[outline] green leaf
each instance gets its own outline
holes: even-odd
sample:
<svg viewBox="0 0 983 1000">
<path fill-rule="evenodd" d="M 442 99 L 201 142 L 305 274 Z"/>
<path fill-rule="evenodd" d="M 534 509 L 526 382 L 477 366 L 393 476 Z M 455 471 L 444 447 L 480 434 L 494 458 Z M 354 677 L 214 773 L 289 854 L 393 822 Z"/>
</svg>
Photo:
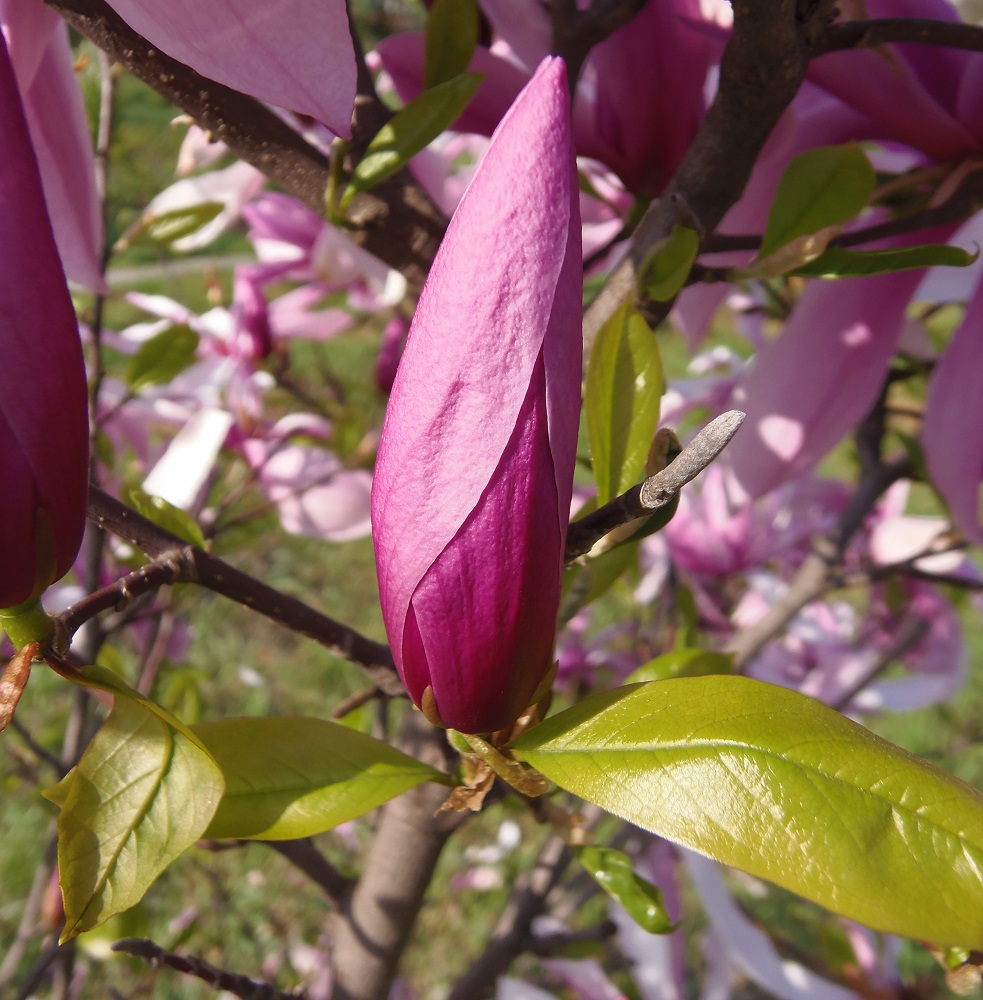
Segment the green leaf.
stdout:
<svg viewBox="0 0 983 1000">
<path fill-rule="evenodd" d="M 849 251 L 836 247 L 831 247 L 813 261 L 797 269 L 793 273 L 800 276 L 824 278 L 840 278 L 870 276 L 926 267 L 942 266 L 965 267 L 974 263 L 979 257 L 979 249 L 974 255 L 960 248 L 941 244 L 930 244 L 914 247 L 872 251 Z"/>
<path fill-rule="evenodd" d="M 664 391 L 664 379 L 657 342 L 651 330 L 627 299 L 619 310 L 607 321 L 598 333 L 591 352 L 586 382 L 586 421 L 595 477 L 598 487 L 598 504 L 602 505 L 634 485 L 642 476 L 659 417 L 661 397 Z"/>
<path fill-rule="evenodd" d="M 126 491 L 126 499 L 130 506 L 150 521 L 187 542 L 200 548 L 205 548 L 206 542 L 198 524 L 189 514 L 160 497 L 153 496 L 138 488 L 131 488 Z"/>
<path fill-rule="evenodd" d="M 425 89 L 429 90 L 466 72 L 478 40 L 479 28 L 479 17 L 475 0 L 435 0 L 427 17 L 425 37 L 425 58 L 424 71 Z"/>
<path fill-rule="evenodd" d="M 226 208 L 222 202 L 205 202 L 183 207 L 159 213 L 147 212 L 140 216 L 119 241 L 118 249 L 149 243 L 158 244 L 169 244 L 193 234 L 215 219 Z"/>
<path fill-rule="evenodd" d="M 84 671 L 87 682 L 115 694 L 115 706 L 68 778 L 47 793 L 52 800 L 62 804 L 58 822 L 58 862 L 66 919 L 62 942 L 72 938 L 136 904 L 168 865 L 203 835 L 217 807 L 223 791 L 222 773 L 195 737 L 162 709 L 135 695 L 98 667 Z"/>
<path fill-rule="evenodd" d="M 126 375 L 127 384 L 133 392 L 147 385 L 162 384 L 169 382 L 195 361 L 200 336 L 185 325 L 176 325 L 168 328 L 142 344 L 129 363 Z"/>
<path fill-rule="evenodd" d="M 217 761 L 225 777 L 226 791 L 206 835 L 218 839 L 293 839 L 317 834 L 368 812 L 425 781 L 449 783 L 448 777 L 367 735 L 334 723 L 305 717 L 232 718 L 198 724 L 192 729 Z"/>
<path fill-rule="evenodd" d="M 855 142 L 844 145 L 821 147 L 807 151 L 794 159 L 780 179 L 770 211 L 758 258 L 767 258 L 781 247 L 795 239 L 831 226 L 841 225 L 856 216 L 868 203 L 876 182 L 875 173 L 864 153 Z"/>
<path fill-rule="evenodd" d="M 531 729 L 508 746 L 516 757 L 527 762 L 564 789 L 650 831 L 791 890 L 849 918 L 879 930 L 939 944 L 983 947 L 983 796 L 970 786 L 878 737 L 825 706 L 796 692 L 740 677 L 712 676 L 635 685 L 597 695 Z"/>
<path fill-rule="evenodd" d="M 677 927 L 670 919 L 665 907 L 661 891 L 633 871 L 630 859 L 623 852 L 610 848 L 589 845 L 572 848 L 575 857 L 606 893 L 619 903 L 636 923 L 651 934 L 669 934 Z"/>
<path fill-rule="evenodd" d="M 639 270 L 639 288 L 646 297 L 656 301 L 667 301 L 675 297 L 685 284 L 699 249 L 699 235 L 695 230 L 674 224 L 671 236 L 657 243 Z"/>
<path fill-rule="evenodd" d="M 670 652 L 651 660 L 639 667 L 625 680 L 626 684 L 666 680 L 674 678 L 727 674 L 733 673 L 733 655 L 691 648 Z"/>
<path fill-rule="evenodd" d="M 404 167 L 408 161 L 452 125 L 469 103 L 482 79 L 480 74 L 463 74 L 426 91 L 397 113 L 372 139 L 362 159 L 356 167 L 341 200 L 341 209 L 347 209 L 356 195 L 378 184 Z"/>
</svg>

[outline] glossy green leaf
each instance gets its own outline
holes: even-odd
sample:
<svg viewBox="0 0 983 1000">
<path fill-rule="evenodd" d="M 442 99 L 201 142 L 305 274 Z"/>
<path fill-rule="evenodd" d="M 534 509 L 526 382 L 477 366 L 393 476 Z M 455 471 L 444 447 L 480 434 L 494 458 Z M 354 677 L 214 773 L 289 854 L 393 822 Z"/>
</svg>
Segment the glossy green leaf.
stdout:
<svg viewBox="0 0 983 1000">
<path fill-rule="evenodd" d="M 463 74 L 426 91 L 397 113 L 372 139 L 362 159 L 357 165 L 341 199 L 341 208 L 346 209 L 358 193 L 368 190 L 400 170 L 418 153 L 454 123 L 463 111 L 473 96 L 482 79 L 480 74 Z"/>
<path fill-rule="evenodd" d="M 62 941 L 68 940 L 136 904 L 168 865 L 203 835 L 217 807 L 224 787 L 220 770 L 195 737 L 161 708 L 134 694 L 97 667 L 84 672 L 94 686 L 113 691 L 116 705 L 69 776 L 47 794 L 62 805 L 58 821 L 58 864 L 66 918 Z"/>
<path fill-rule="evenodd" d="M 193 234 L 215 219 L 226 207 L 222 202 L 205 202 L 158 213 L 146 212 L 129 228 L 120 241 L 120 248 L 149 243 L 160 244 L 169 244 Z"/>
<path fill-rule="evenodd" d="M 674 678 L 729 674 L 733 673 L 733 655 L 698 649 L 682 649 L 664 654 L 639 667 L 624 681 L 628 684 L 666 680 Z"/>
<path fill-rule="evenodd" d="M 126 377 L 127 384 L 134 391 L 146 385 L 155 385 L 167 383 L 195 362 L 199 339 L 199 335 L 185 325 L 176 325 L 170 327 L 143 343 L 129 362 Z"/>
<path fill-rule="evenodd" d="M 620 904 L 636 923 L 651 934 L 667 934 L 676 929 L 665 908 L 661 891 L 633 871 L 631 861 L 623 852 L 610 848 L 591 845 L 573 847 L 573 853 L 580 863 L 605 892 Z"/>
<path fill-rule="evenodd" d="M 667 239 L 660 241 L 652 251 L 640 269 L 639 278 L 639 288 L 643 295 L 655 301 L 667 301 L 675 297 L 683 287 L 689 275 L 699 250 L 699 235 L 695 230 L 674 224 L 672 234 Z"/>
<path fill-rule="evenodd" d="M 829 248 L 812 262 L 795 270 L 796 275 L 809 277 L 832 278 L 862 277 L 935 266 L 967 267 L 979 258 L 979 252 L 972 254 L 960 248 L 941 244 L 930 244 L 915 247 L 870 251 L 848 251 L 838 247 Z"/>
<path fill-rule="evenodd" d="M 805 896 L 838 913 L 879 930 L 941 944 L 983 947 L 983 796 L 970 786 L 883 740 L 820 703 L 789 690 L 735 676 L 708 676 L 634 685 L 597 695 L 543 722 L 511 743 L 509 749 L 564 789 L 650 831 Z"/>
<path fill-rule="evenodd" d="M 153 496 L 138 488 L 131 488 L 126 491 L 126 499 L 130 506 L 150 521 L 187 542 L 200 548 L 204 548 L 206 543 L 200 528 L 195 520 L 189 514 L 160 497 Z"/>
<path fill-rule="evenodd" d="M 862 150 L 855 142 L 844 145 L 821 147 L 807 151 L 794 159 L 780 179 L 770 211 L 758 258 L 766 258 L 791 241 L 831 226 L 841 225 L 853 218 L 866 206 L 874 189 L 876 179 L 874 171 Z"/>
<path fill-rule="evenodd" d="M 427 17 L 425 36 L 425 51 L 424 74 L 425 88 L 429 90 L 466 72 L 478 41 L 479 17 L 475 0 L 434 0 Z"/>
<path fill-rule="evenodd" d="M 226 791 L 206 835 L 218 839 L 293 839 L 317 834 L 368 812 L 426 780 L 447 783 L 449 778 L 368 735 L 334 723 L 305 717 L 231 718 L 197 724 L 193 730 L 218 763 L 225 778 Z"/>
<path fill-rule="evenodd" d="M 604 504 L 638 482 L 642 475 L 658 422 L 664 381 L 658 346 L 652 331 L 627 299 L 619 310 L 607 321 L 597 334 L 591 353 L 586 382 L 586 421 L 599 504 Z"/>
</svg>

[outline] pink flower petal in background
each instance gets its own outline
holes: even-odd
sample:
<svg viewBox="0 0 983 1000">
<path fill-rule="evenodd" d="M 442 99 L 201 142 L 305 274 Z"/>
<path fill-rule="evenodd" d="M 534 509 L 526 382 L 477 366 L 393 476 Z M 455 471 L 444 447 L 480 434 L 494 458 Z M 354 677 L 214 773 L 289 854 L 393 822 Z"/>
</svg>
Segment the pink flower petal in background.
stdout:
<svg viewBox="0 0 983 1000">
<path fill-rule="evenodd" d="M 355 91 L 355 60 L 344 0 L 280 0 L 274 3 L 239 0 L 170 0 L 152 4 L 139 0 L 110 0 L 110 5 L 136 31 L 167 54 L 213 80 L 272 105 L 312 117 L 343 138 L 349 138 Z"/>
<path fill-rule="evenodd" d="M 69 279 L 93 291 L 105 291 L 99 263 L 103 240 L 102 213 L 95 183 L 93 152 L 83 98 L 76 79 L 66 24 L 39 0 L 0 0 L 0 24 L 7 41 L 42 179 L 45 200 L 63 266 Z"/>
<path fill-rule="evenodd" d="M 681 850 L 683 861 L 712 927 L 734 966 L 745 976 L 778 1000 L 859 1000 L 858 995 L 851 990 L 822 978 L 798 962 L 781 958 L 769 938 L 744 915 L 726 888 L 721 876 L 721 868 L 714 862 L 687 850 Z"/>
<path fill-rule="evenodd" d="M 983 533 L 980 522 L 980 480 L 983 474 L 983 373 L 979 362 L 983 333 L 983 285 L 980 285 L 967 310 L 964 318 L 933 372 L 928 389 L 922 439 L 929 473 L 946 502 L 956 525 L 973 544 L 983 544 Z"/>
<path fill-rule="evenodd" d="M 206 246 L 238 221 L 245 205 L 252 201 L 262 190 L 266 182 L 266 176 L 246 162 L 236 162 L 225 168 L 193 177 L 181 179 L 155 196 L 144 210 L 143 217 L 151 217 L 182 209 L 218 202 L 223 206 L 218 215 L 189 235 L 173 242 L 171 247 L 180 252 L 189 252 Z"/>
<path fill-rule="evenodd" d="M 803 294 L 779 339 L 763 348 L 734 395 L 734 405 L 748 413 L 744 425 L 724 455 L 734 478 L 732 495 L 736 502 L 760 496 L 814 465 L 866 415 L 880 391 L 897 341 L 907 303 L 922 274 L 918 270 L 863 279 L 813 283 Z"/>
</svg>

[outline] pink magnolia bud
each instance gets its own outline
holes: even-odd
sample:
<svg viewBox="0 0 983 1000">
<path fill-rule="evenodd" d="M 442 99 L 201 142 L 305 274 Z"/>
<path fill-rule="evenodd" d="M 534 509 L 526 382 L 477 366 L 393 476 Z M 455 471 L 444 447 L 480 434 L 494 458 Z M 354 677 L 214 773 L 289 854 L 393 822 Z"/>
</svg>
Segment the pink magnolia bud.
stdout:
<svg viewBox="0 0 983 1000">
<path fill-rule="evenodd" d="M 37 595 L 69 570 L 80 546 L 85 515 L 87 480 L 87 402 L 85 374 L 75 315 L 52 234 L 23 109 L 4 40 L 0 34 L 0 135 L 4 136 L 0 166 L 0 340 L 0 608 L 13 607 Z"/>
<path fill-rule="evenodd" d="M 419 302 L 393 388 L 381 440 L 372 497 L 373 530 L 383 613 L 397 668 L 416 705 L 426 699 L 446 726 L 473 734 L 508 727 L 528 705 L 551 665 L 578 428 L 581 370 L 581 271 L 580 224 L 565 67 L 560 59 L 548 57 L 502 121 L 448 229 Z"/>
</svg>

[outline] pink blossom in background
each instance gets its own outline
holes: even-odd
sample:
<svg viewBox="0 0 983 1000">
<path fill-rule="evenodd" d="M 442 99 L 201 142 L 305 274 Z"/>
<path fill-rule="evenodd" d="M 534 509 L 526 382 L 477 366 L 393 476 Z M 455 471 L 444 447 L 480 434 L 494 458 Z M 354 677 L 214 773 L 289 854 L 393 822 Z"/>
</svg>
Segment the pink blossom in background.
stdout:
<svg viewBox="0 0 983 1000">
<path fill-rule="evenodd" d="M 581 367 L 581 256 L 577 190 L 564 66 L 560 59 L 547 59 L 505 117 L 449 227 L 420 300 L 390 398 L 373 484 L 373 530 L 384 620 L 396 663 L 413 701 L 420 705 L 428 688 L 445 725 L 467 732 L 489 732 L 509 726 L 527 706 L 550 667 L 579 422 Z"/>
<path fill-rule="evenodd" d="M 0 33 L 0 135 L 4 135 L 4 151 L 0 161 L 0 244 L 4 249 L 0 272 L 0 339 L 3 361 L 0 367 L 0 473 L 4 485 L 0 526 L 0 548 L 5 567 L 0 582 L 0 608 L 12 607 L 37 596 L 71 568 L 83 537 L 88 481 L 88 402 L 84 365 L 75 314 L 48 217 L 36 159 L 6 43 Z"/>
<path fill-rule="evenodd" d="M 679 164 L 702 119 L 707 104 L 706 81 L 720 47 L 698 28 L 705 19 L 698 0 L 650 0 L 637 16 L 594 49 L 583 67 L 574 104 L 574 142 L 578 154 L 596 159 L 617 174 L 627 189 L 646 198 L 659 194 Z M 550 52 L 549 11 L 526 0 L 483 0 L 481 5 L 499 37 L 490 49 L 479 46 L 468 70 L 486 77 L 469 106 L 455 126 L 456 130 L 490 135 L 539 61 Z M 405 103 L 417 96 L 423 87 L 423 34 L 415 33 L 384 38 L 375 52 Z"/>
<path fill-rule="evenodd" d="M 250 0 L 209 0 L 208 4 L 189 0 L 169 0 L 164 4 L 147 4 L 134 0 L 110 0 L 110 5 L 138 33 L 167 54 L 213 80 L 272 105 L 313 117 L 342 138 L 349 138 L 355 91 L 355 60 L 345 5 L 341 0 L 289 0 L 274 4 L 258 4 Z"/>
<path fill-rule="evenodd" d="M 336 542 L 343 542 L 367 536 L 370 532 L 369 504 L 372 475 L 365 469 L 346 469 L 337 456 L 325 447 L 332 437 L 331 425 L 321 418 L 305 414 L 294 414 L 281 420 L 262 437 L 244 441 L 241 447 L 248 462 L 256 473 L 259 485 L 278 511 L 284 529 L 291 533 Z"/>
<path fill-rule="evenodd" d="M 733 401 L 748 411 L 748 420 L 725 457 L 734 474 L 734 499 L 759 496 L 790 477 L 814 466 L 869 410 L 881 389 L 889 360 L 906 330 L 905 308 L 923 281 L 921 271 L 861 279 L 811 283 L 778 340 L 763 348 Z M 943 161 L 954 170 L 979 155 L 983 138 L 983 108 L 980 61 L 970 52 L 933 46 L 887 45 L 875 51 L 835 53 L 812 61 L 808 85 L 796 103 L 813 102 L 831 128 L 839 121 L 840 138 L 879 140 L 896 156 L 903 153 L 909 167 Z M 922 438 L 929 470 L 961 531 L 972 541 L 983 542 L 978 493 L 983 472 L 983 445 L 964 429 L 983 421 L 983 374 L 973 359 L 983 288 L 979 283 L 970 300 L 965 319 L 936 366 L 928 394 Z M 960 20 L 956 8 L 943 0 L 872 0 L 865 9 L 870 17 L 900 16 Z M 946 241 L 952 230 L 919 234 L 919 242 Z M 820 107 L 818 88 L 835 99 Z M 868 85 L 856 87 L 859 72 Z M 813 144 L 830 138 L 813 135 Z"/>
<path fill-rule="evenodd" d="M 405 279 L 297 200 L 279 193 L 266 192 L 245 206 L 242 213 L 249 227 L 247 234 L 255 249 L 258 260 L 253 272 L 259 283 L 287 280 L 308 284 L 318 283 L 325 291 L 344 291 L 351 308 L 367 312 L 374 312 L 398 304 L 407 292 Z"/>
</svg>

